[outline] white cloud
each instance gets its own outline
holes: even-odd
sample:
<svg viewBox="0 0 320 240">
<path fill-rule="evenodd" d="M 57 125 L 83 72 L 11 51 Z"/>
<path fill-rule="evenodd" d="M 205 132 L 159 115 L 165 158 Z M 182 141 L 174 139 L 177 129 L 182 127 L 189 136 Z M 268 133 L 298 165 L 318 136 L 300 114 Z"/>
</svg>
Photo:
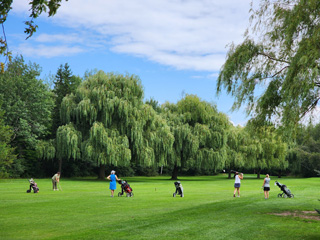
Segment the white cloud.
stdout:
<svg viewBox="0 0 320 240">
<path fill-rule="evenodd" d="M 68 43 L 83 42 L 83 39 L 79 38 L 80 37 L 76 34 L 74 33 L 72 34 L 67 35 L 63 34 L 40 34 L 39 36 L 35 36 L 34 39 L 35 41 L 43 43 L 47 43 L 54 42 L 54 43 L 59 42 Z"/>
<path fill-rule="evenodd" d="M 82 0 L 63 2 L 57 14 L 52 20 L 58 24 L 71 28 L 75 31 L 69 36 L 56 35 L 52 38 L 48 35 L 39 36 L 37 40 L 43 42 L 64 41 L 64 37 L 71 41 L 79 42 L 75 36 L 85 29 L 90 32 L 89 39 L 84 39 L 83 45 L 97 38 L 109 42 L 111 51 L 139 56 L 155 62 L 180 69 L 218 71 L 225 60 L 226 45 L 233 41 L 239 43 L 242 39 L 242 35 L 248 24 L 249 12 L 248 14 L 250 0 L 226 0 L 222 1 L 202 0 L 102 0 L 89 1 Z M 25 0 L 15 0 L 12 10 L 18 13 L 27 9 Z"/>
<path fill-rule="evenodd" d="M 68 45 L 50 46 L 42 44 L 35 46 L 32 45 L 28 43 L 23 43 L 25 44 L 21 44 L 14 50 L 25 56 L 42 57 L 49 58 L 61 56 L 65 56 L 76 55 L 76 54 L 84 52 L 83 48 L 76 46 L 73 47 Z"/>
<path fill-rule="evenodd" d="M 236 123 L 230 120 L 229 120 L 232 125 L 236 127 L 238 126 L 242 127 L 246 127 L 245 126 L 247 123 L 247 121 L 239 122 L 241 123 Z"/>
<path fill-rule="evenodd" d="M 218 78 L 219 74 L 218 72 L 214 72 L 214 73 L 208 75 L 208 78 Z"/>
</svg>

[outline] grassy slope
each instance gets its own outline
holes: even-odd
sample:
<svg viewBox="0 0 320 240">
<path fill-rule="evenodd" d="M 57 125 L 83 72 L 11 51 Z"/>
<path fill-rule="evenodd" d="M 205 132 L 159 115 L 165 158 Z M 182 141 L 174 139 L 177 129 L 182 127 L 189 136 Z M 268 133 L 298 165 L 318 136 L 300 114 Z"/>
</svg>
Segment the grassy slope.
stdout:
<svg viewBox="0 0 320 240">
<path fill-rule="evenodd" d="M 320 222 L 315 220 L 308 220 L 290 216 L 286 217 L 270 215 L 266 213 L 280 213 L 286 211 L 312 211 L 315 207 L 320 208 L 320 178 L 298 179 L 289 178 L 279 179 L 281 183 L 286 184 L 295 195 L 294 199 L 277 198 L 276 195 L 280 192 L 278 187 L 272 185 L 269 200 L 265 200 L 260 190 L 263 180 L 259 180 L 245 176 L 241 188 L 241 198 L 233 198 L 233 180 L 228 180 L 222 175 L 213 177 L 182 177 L 181 182 L 184 188 L 185 198 L 172 197 L 175 188 L 172 182 L 167 177 L 145 178 L 141 177 L 127 178 L 135 194 L 134 198 L 118 197 L 110 198 L 110 193 L 107 182 L 80 179 L 76 180 L 62 179 L 61 184 L 63 191 L 55 192 L 51 191 L 51 179 L 36 179 L 41 192 L 37 194 L 25 193 L 28 186 L 27 180 L 0 180 L 0 239 L 270 239 L 320 239 Z M 272 184 L 278 179 L 272 177 Z"/>
</svg>

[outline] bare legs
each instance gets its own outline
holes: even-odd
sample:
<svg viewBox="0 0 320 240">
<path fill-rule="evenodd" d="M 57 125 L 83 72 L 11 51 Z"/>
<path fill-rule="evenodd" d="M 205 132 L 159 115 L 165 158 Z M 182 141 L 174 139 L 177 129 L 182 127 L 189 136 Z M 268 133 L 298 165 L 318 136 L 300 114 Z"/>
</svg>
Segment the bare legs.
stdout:
<svg viewBox="0 0 320 240">
<path fill-rule="evenodd" d="M 264 191 L 265 199 L 268 199 L 269 197 L 269 191 Z"/>
<path fill-rule="evenodd" d="M 237 191 L 238 194 L 238 197 L 240 197 L 240 188 L 235 188 L 234 193 L 234 198 Z"/>
</svg>

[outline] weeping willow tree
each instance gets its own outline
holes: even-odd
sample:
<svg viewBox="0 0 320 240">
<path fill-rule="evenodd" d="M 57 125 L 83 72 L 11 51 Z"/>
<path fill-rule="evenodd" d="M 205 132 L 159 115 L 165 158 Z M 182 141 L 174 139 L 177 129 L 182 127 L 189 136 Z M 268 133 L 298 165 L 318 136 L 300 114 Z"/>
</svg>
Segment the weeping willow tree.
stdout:
<svg viewBox="0 0 320 240">
<path fill-rule="evenodd" d="M 320 74 L 320 46 L 319 42 L 320 24 L 320 0 L 260 0 L 251 2 L 260 2 L 260 4 L 253 4 L 251 19 L 251 26 L 246 32 L 244 41 L 238 45 L 231 44 L 225 63 L 222 67 L 218 78 L 217 93 L 224 89 L 235 98 L 233 109 L 238 109 L 245 104 L 249 113 L 253 116 L 258 124 L 262 126 L 267 122 L 271 122 L 285 127 L 288 137 L 292 137 L 292 133 L 299 125 L 299 121 L 312 113 L 316 116 L 320 98 L 320 84 L 319 80 Z M 261 95 L 259 88 L 265 89 Z"/>
<path fill-rule="evenodd" d="M 245 154 L 246 150 L 246 143 L 249 137 L 246 133 L 243 127 L 238 126 L 236 127 L 230 125 L 228 129 L 227 144 L 227 155 L 225 163 L 225 168 L 228 172 L 228 177 L 230 180 L 231 176 L 231 170 L 235 170 L 245 166 L 246 160 Z"/>
<path fill-rule="evenodd" d="M 246 131 L 248 132 L 249 136 L 247 143 L 246 149 L 245 153 L 247 157 L 246 166 L 250 168 L 255 169 L 257 173 L 257 178 L 260 178 L 260 173 L 263 169 L 267 170 L 276 169 L 280 171 L 286 169 L 288 166 L 288 162 L 286 158 L 287 152 L 287 143 L 283 141 L 282 136 L 278 135 L 273 126 L 266 126 L 258 128 L 254 126 L 249 122 L 246 127 Z"/>
<path fill-rule="evenodd" d="M 127 166 L 132 162 L 144 166 L 159 165 L 163 165 L 167 164 L 167 160 L 173 144 L 173 136 L 165 120 L 156 113 L 151 106 L 143 103 L 143 90 L 138 76 L 107 73 L 100 71 L 91 76 L 78 87 L 74 94 L 70 94 L 63 99 L 61 106 L 61 119 L 64 125 L 57 130 L 56 147 L 56 155 L 61 163 L 62 159 L 76 160 L 80 158 L 89 161 L 95 162 L 100 168 L 99 178 L 105 178 L 105 167 L 107 164 L 116 166 L 120 165 Z"/>
<path fill-rule="evenodd" d="M 226 155 L 226 140 L 227 142 L 226 128 L 229 121 L 226 116 L 218 112 L 216 107 L 204 101 L 201 101 L 196 95 L 188 95 L 176 104 L 171 104 L 167 103 L 162 106 L 164 114 L 174 136 L 173 150 L 170 156 L 170 162 L 173 167 L 172 179 L 177 179 L 179 168 L 184 167 L 188 168 L 192 167 L 200 169 L 209 168 L 214 170 L 223 168 Z"/>
<path fill-rule="evenodd" d="M 47 141 L 42 140 L 37 143 L 36 148 L 37 157 L 41 159 L 50 160 L 55 158 L 56 154 L 56 143 L 55 139 L 51 139 Z"/>
</svg>

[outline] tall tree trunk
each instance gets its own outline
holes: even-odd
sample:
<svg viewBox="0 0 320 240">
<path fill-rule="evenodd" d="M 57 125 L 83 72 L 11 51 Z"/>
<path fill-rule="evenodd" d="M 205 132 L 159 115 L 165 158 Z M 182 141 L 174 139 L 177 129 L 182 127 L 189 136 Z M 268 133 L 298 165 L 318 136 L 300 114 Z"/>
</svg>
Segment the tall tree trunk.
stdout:
<svg viewBox="0 0 320 240">
<path fill-rule="evenodd" d="M 59 161 L 59 166 L 58 170 L 59 168 L 58 173 L 59 171 L 61 176 L 62 164 L 62 158 L 60 158 Z"/>
<path fill-rule="evenodd" d="M 101 164 L 100 162 L 99 173 L 98 179 L 105 179 L 106 175 L 105 174 L 105 169 L 106 165 L 105 164 Z"/>
<path fill-rule="evenodd" d="M 228 172 L 228 179 L 229 179 L 233 178 L 231 176 L 232 172 L 232 168 L 233 170 L 234 168 L 233 164 L 231 164 L 229 169 Z"/>
<path fill-rule="evenodd" d="M 257 178 L 260 179 L 260 174 L 261 170 L 260 167 L 257 171 Z"/>
<path fill-rule="evenodd" d="M 178 178 L 178 166 L 175 164 L 174 168 L 172 172 L 172 176 L 171 180 L 177 180 Z"/>
<path fill-rule="evenodd" d="M 281 175 L 282 171 L 280 169 L 278 173 L 278 178 L 281 178 Z"/>
</svg>

